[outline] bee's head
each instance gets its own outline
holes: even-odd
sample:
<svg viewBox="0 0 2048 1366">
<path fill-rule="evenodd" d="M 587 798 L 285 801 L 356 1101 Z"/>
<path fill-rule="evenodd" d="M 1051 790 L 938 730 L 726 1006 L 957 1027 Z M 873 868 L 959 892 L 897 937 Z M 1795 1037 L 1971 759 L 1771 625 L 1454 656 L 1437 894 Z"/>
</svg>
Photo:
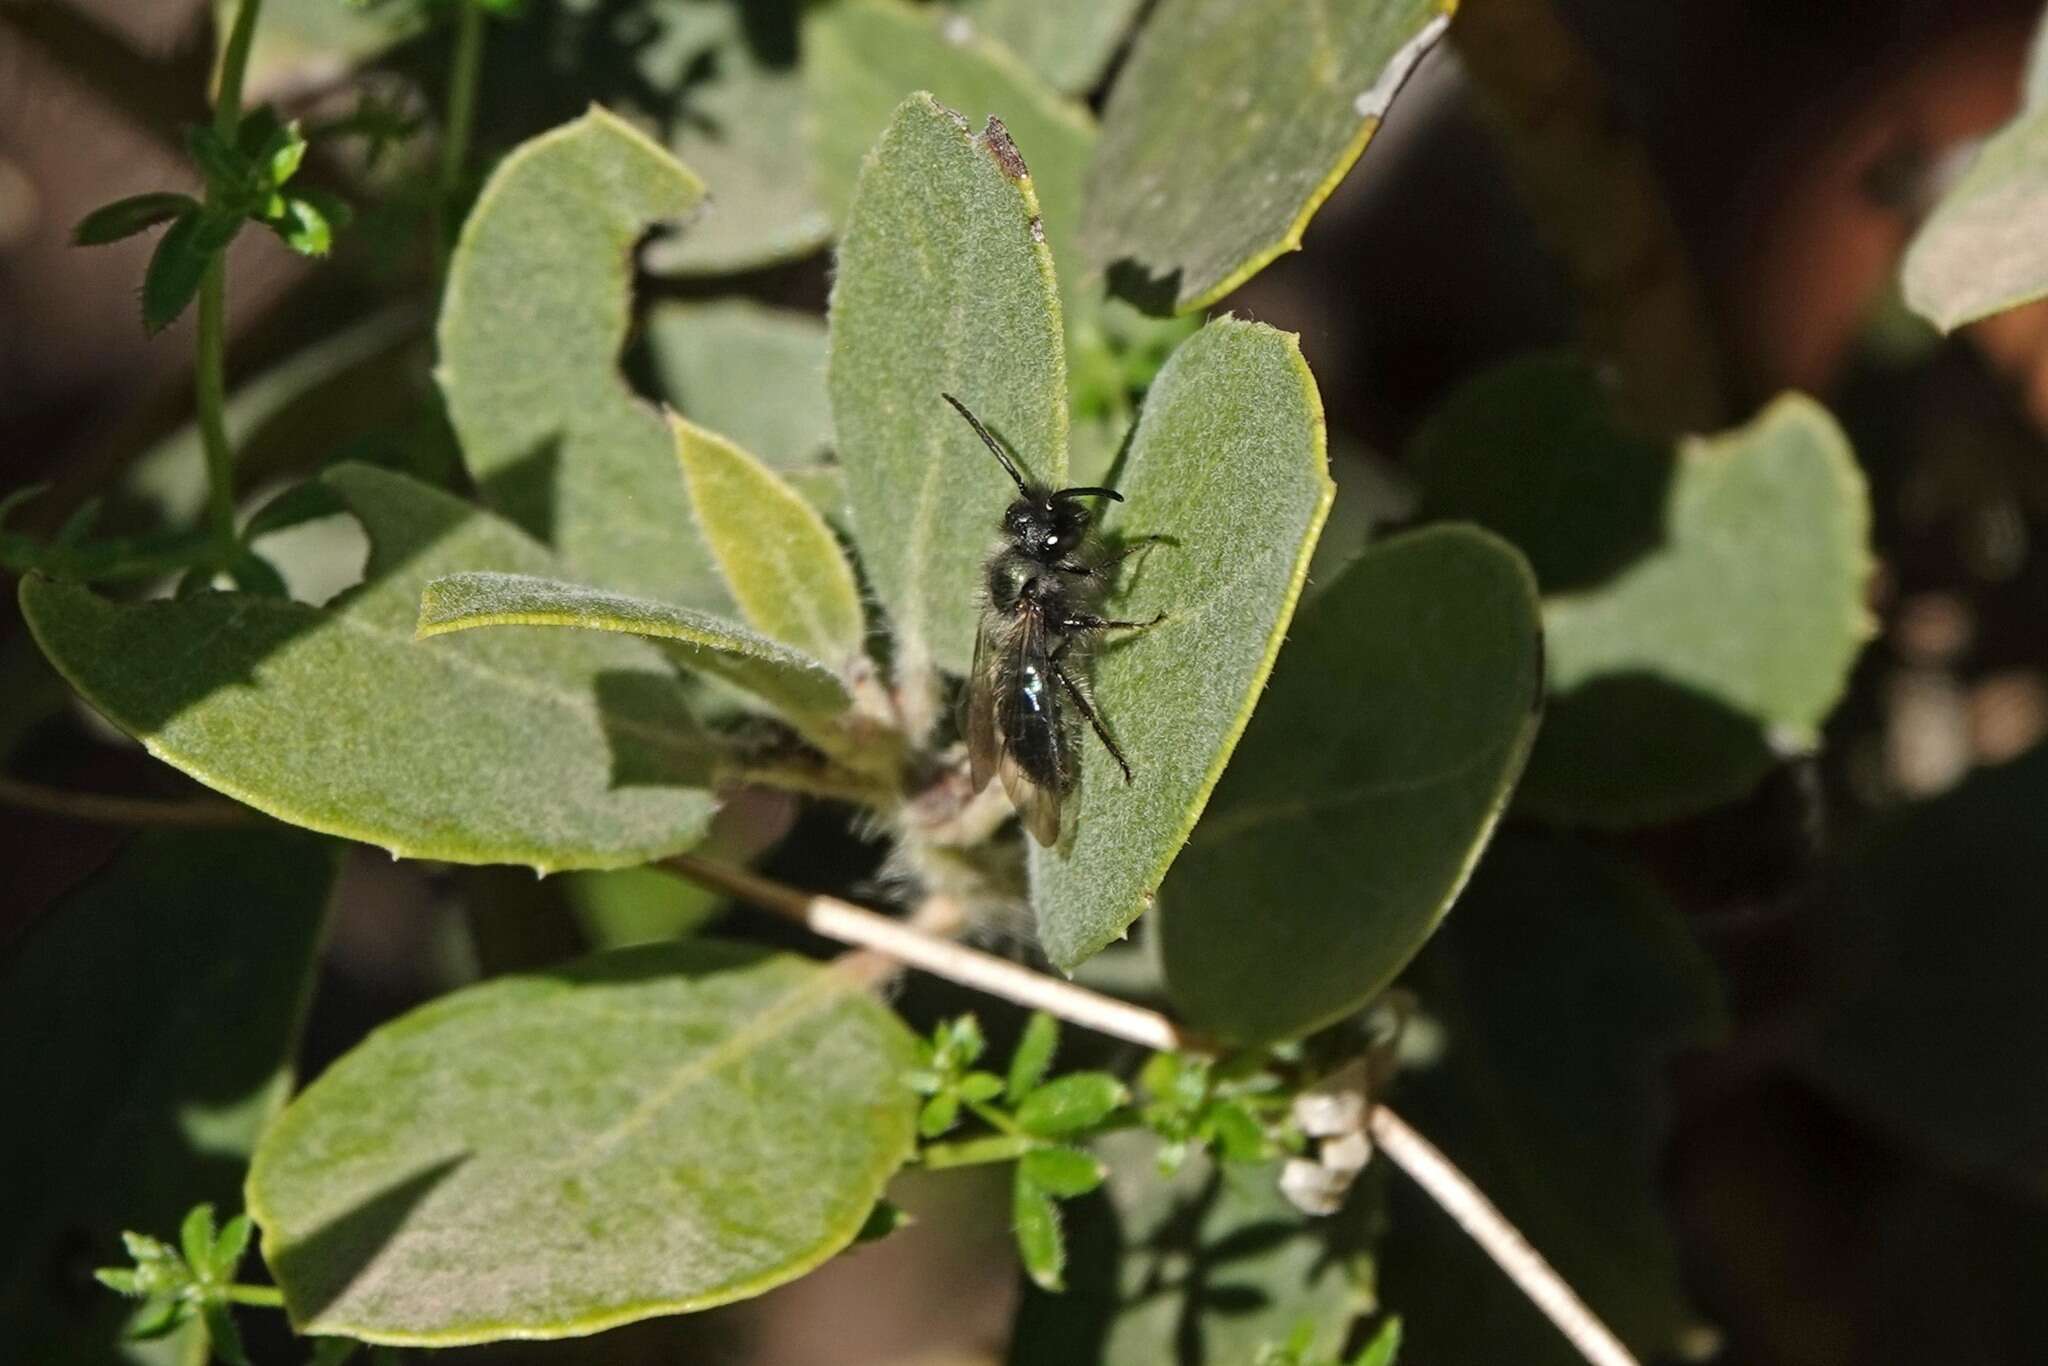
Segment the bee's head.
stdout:
<svg viewBox="0 0 2048 1366">
<path fill-rule="evenodd" d="M 1073 552 L 1086 536 L 1093 518 L 1092 509 L 1063 492 L 1021 497 L 1010 505 L 1003 519 L 1003 532 L 1024 554 L 1050 564 Z"/>
</svg>

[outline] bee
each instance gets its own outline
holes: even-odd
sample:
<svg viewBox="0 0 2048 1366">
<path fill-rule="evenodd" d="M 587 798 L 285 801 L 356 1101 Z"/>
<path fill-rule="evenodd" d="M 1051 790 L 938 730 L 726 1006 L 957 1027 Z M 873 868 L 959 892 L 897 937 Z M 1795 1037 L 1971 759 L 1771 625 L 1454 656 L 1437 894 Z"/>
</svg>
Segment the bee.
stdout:
<svg viewBox="0 0 2048 1366">
<path fill-rule="evenodd" d="M 1026 479 L 1010 456 L 959 398 L 944 394 L 1007 472 L 1019 492 L 1002 517 L 1003 544 L 989 557 L 984 572 L 984 605 L 966 697 L 964 722 L 973 791 L 980 792 L 992 776 L 999 777 L 1026 830 L 1043 846 L 1056 845 L 1062 833 L 1062 806 L 1079 781 L 1075 711 L 1086 720 L 1129 784 L 1132 767 L 1098 715 L 1081 672 L 1088 646 L 1105 631 L 1146 629 L 1166 619 L 1164 612 L 1145 622 L 1105 618 L 1098 609 L 1110 583 L 1109 570 L 1144 541 L 1105 557 L 1092 533 L 1096 513 L 1086 499 L 1123 500 L 1111 487 L 1052 488 Z"/>
</svg>

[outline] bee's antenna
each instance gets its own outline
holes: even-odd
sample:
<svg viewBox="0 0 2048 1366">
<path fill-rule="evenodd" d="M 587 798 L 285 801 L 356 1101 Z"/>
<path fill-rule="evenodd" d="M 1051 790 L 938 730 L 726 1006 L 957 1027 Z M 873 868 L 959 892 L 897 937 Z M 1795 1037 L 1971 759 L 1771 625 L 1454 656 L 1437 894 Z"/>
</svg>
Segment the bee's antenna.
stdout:
<svg viewBox="0 0 2048 1366">
<path fill-rule="evenodd" d="M 971 411 L 959 400 L 949 393 L 942 393 L 942 397 L 963 416 L 983 442 L 1000 462 L 1022 494 L 1030 497 L 1030 489 L 1014 462 Z"/>
<path fill-rule="evenodd" d="M 1065 500 L 1093 496 L 1104 497 L 1117 502 L 1124 501 L 1121 494 L 1112 488 L 1095 486 L 1073 487 L 1060 490 L 1053 495 L 1057 499 Z"/>
</svg>

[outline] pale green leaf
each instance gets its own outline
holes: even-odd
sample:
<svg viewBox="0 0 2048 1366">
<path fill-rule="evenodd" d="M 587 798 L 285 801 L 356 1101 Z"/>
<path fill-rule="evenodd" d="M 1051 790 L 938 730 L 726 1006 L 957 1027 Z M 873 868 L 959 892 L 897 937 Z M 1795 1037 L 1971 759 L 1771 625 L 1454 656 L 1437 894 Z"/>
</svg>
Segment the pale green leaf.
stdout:
<svg viewBox="0 0 2048 1366">
<path fill-rule="evenodd" d="M 1289 1337 L 1303 1322 L 1314 1326 L 1305 1346 L 1320 1359 L 1335 1358 L 1354 1316 L 1371 1305 L 1369 1287 L 1355 1273 L 1370 1234 L 1367 1201 L 1355 1201 L 1332 1217 L 1311 1219 L 1292 1207 L 1277 1190 L 1278 1164 L 1213 1164 L 1204 1153 L 1193 1152 L 1170 1179 L 1159 1175 L 1159 1139 L 1147 1132 L 1110 1134 L 1095 1146 L 1109 1169 L 1104 1191 L 1063 1205 L 1071 1261 L 1065 1295 L 1025 1291 L 1008 1360 L 1018 1366 L 1052 1362 L 1128 1366 L 1189 1362 L 1250 1366 L 1263 1346 Z"/>
<path fill-rule="evenodd" d="M 962 119 L 924 94 L 905 100 L 865 167 L 842 246 L 832 304 L 830 390 L 856 541 L 897 643 L 898 672 L 913 677 L 931 664 L 962 673 L 971 659 L 981 567 L 1000 514 L 1016 490 L 941 394 L 954 393 L 1015 449 L 1031 475 L 1057 486 L 1065 474 L 1067 411 L 1059 307 L 1029 178 L 1015 178 L 1014 151 L 998 132 L 975 136 Z"/>
<path fill-rule="evenodd" d="M 1554 838 L 1509 834 L 1490 851 L 1463 900 L 1407 979 L 1440 1029 L 1444 1052 L 1432 1065 L 1404 1073 L 1392 1103 L 1457 1164 L 1643 1361 L 1677 1358 L 1681 1336 L 1694 1321 L 1683 1287 L 1675 1241 L 1663 1211 L 1658 1174 L 1667 1108 L 1663 1071 L 1677 1051 L 1712 1044 L 1723 1027 L 1717 979 L 1678 915 L 1647 883 L 1603 854 Z M 1402 1311 L 1407 1349 L 1414 1361 L 1567 1364 L 1581 1359 L 1440 1207 L 1409 1181 L 1390 1182 L 1392 1230 L 1380 1253 L 1382 1301 Z"/>
<path fill-rule="evenodd" d="M 1384 1320 L 1371 1339 L 1352 1362 L 1350 1366 L 1396 1366 L 1403 1338 L 1403 1321 L 1397 1314 Z"/>
<path fill-rule="evenodd" d="M 1101 1185 L 1106 1170 L 1095 1158 L 1080 1150 L 1066 1147 L 1045 1147 L 1028 1150 L 1019 1159 L 1020 1176 L 1059 1199 L 1072 1198 L 1087 1194 Z"/>
<path fill-rule="evenodd" d="M 1280 254 L 1297 248 L 1307 222 L 1361 154 L 1400 85 L 1448 22 L 1448 0 L 1356 0 L 1352 3 L 1302 5 L 1293 0 L 1163 0 L 1148 17 L 1106 102 L 1102 135 L 1087 174 L 1084 233 L 1091 260 L 1126 294 L 1162 311 L 1187 311 L 1214 303 Z"/>
<path fill-rule="evenodd" d="M 82 1266 L 121 1262 L 124 1228 L 170 1232 L 196 1201 L 237 1208 L 244 1159 L 290 1088 L 290 1067 L 335 869 L 333 847 L 295 831 L 151 832 L 136 838 L 102 871 L 35 921 L 11 947 L 0 976 L 0 1031 L 38 1046 L 0 1049 L 0 1087 L 33 1103 L 12 1106 L 0 1137 L 0 1300 L 9 1360 L 113 1366 L 131 1359 L 119 1342 L 131 1306 L 85 1287 L 70 1294 Z M 173 1255 L 152 1239 L 138 1244 L 152 1260 Z M 153 1279 L 115 1278 L 139 1295 Z M 187 1349 L 199 1330 L 190 1326 L 171 1344 Z"/>
<path fill-rule="evenodd" d="M 1076 1072 L 1048 1081 L 1031 1092 L 1016 1108 L 1016 1123 L 1024 1132 L 1040 1137 L 1060 1137 L 1078 1133 L 1098 1125 L 1129 1097 L 1126 1087 L 1111 1074 L 1100 1072 Z"/>
<path fill-rule="evenodd" d="M 1092 666 L 1096 709 L 1130 760 L 1135 776 L 1129 786 L 1084 726 L 1076 828 L 1059 849 L 1032 849 L 1033 899 L 1041 942 L 1054 962 L 1067 971 L 1121 935 L 1145 907 L 1194 826 L 1250 715 L 1291 618 L 1307 562 L 1330 502 L 1321 401 L 1293 337 L 1258 324 L 1220 318 L 1181 346 L 1152 387 L 1132 442 L 1115 529 L 1120 535 L 1168 537 L 1126 560 L 1111 607 L 1117 615 L 1140 621 L 1164 611 L 1164 623 L 1108 645 Z"/>
<path fill-rule="evenodd" d="M 265 1135 L 249 1177 L 249 1203 L 296 1328 L 377 1342 L 442 1346 L 518 1337 L 559 1338 L 753 1296 L 806 1272 L 851 1242 L 912 1146 L 911 1035 L 848 974 L 752 948 L 696 941 L 603 954 L 542 975 L 503 978 L 450 995 L 379 1029 L 298 1097 Z"/>
<path fill-rule="evenodd" d="M 730 440 L 681 418 L 672 418 L 676 447 L 698 526 L 743 617 L 763 636 L 841 668 L 862 655 L 865 626 L 858 586 L 851 566 L 821 514 L 775 473 Z"/>
<path fill-rule="evenodd" d="M 1233 1037 L 1263 1041 L 1302 1034 L 1357 1010 L 1388 984 L 1438 926 L 1487 842 L 1536 734 L 1542 694 L 1542 642 L 1536 586 L 1525 562 L 1504 542 L 1472 527 L 1427 528 L 1369 548 L 1304 609 L 1236 758 L 1167 884 L 1160 930 L 1170 993 L 1191 1018 Z"/>
<path fill-rule="evenodd" d="M 635 865 L 691 846 L 709 818 L 712 751 L 686 709 L 683 691 L 665 655 L 643 642 L 559 632 L 494 632 L 424 646 L 413 639 L 420 593 L 433 577 L 483 567 L 544 576 L 557 570 L 549 556 L 505 523 L 404 477 L 360 466 L 339 468 L 325 476 L 365 524 L 374 546 L 366 584 L 328 607 L 234 593 L 204 593 L 181 600 L 119 605 L 77 587 L 30 577 L 21 586 L 23 613 L 43 650 L 80 695 L 159 757 L 221 791 L 293 824 L 382 845 L 397 854 L 462 862 L 516 862 L 546 868 Z"/>
<path fill-rule="evenodd" d="M 739 624 L 693 610 L 529 575 L 479 571 L 438 577 L 425 585 L 419 604 L 417 635 L 424 638 L 492 626 L 570 627 L 598 633 L 622 633 L 678 643 L 678 660 L 765 699 L 796 720 L 832 717 L 846 708 L 850 699 L 837 674 L 807 654 L 763 637 Z"/>
<path fill-rule="evenodd" d="M 601 108 L 522 145 L 498 164 L 466 222 L 451 265 L 439 323 L 440 380 L 465 460 L 486 499 L 527 531 L 555 548 L 576 578 L 610 589 L 717 610 L 728 603 L 675 471 L 673 438 L 660 414 L 630 391 L 616 365 L 628 328 L 632 245 L 650 223 L 684 215 L 702 196 L 700 181 L 648 138 Z"/>
<path fill-rule="evenodd" d="M 1034 1012 L 1028 1019 L 1008 1069 L 1005 1090 L 1006 1098 L 1014 1105 L 1038 1087 L 1045 1077 L 1058 1047 L 1060 1030 L 1057 1018 L 1043 1012 Z"/>
<path fill-rule="evenodd" d="M 405 0 L 390 0 L 377 4 L 347 3 L 343 0 L 267 0 L 256 26 L 244 82 L 255 99 L 269 98 L 272 93 L 311 80 L 329 83 L 358 64 L 373 59 L 423 30 L 427 6 Z M 216 41 L 225 42 L 241 0 L 213 0 Z"/>
<path fill-rule="evenodd" d="M 1021 1168 L 1014 1181 L 1013 1208 L 1014 1231 L 1020 1256 L 1026 1271 L 1036 1284 L 1047 1291 L 1058 1292 L 1064 1288 L 1063 1277 L 1066 1259 L 1059 1212 L 1053 1198 L 1047 1191 L 1024 1177 Z"/>
<path fill-rule="evenodd" d="M 832 418 L 825 384 L 828 336 L 824 320 L 813 314 L 767 307 L 743 298 L 726 298 L 698 303 L 663 303 L 651 311 L 647 321 L 647 344 L 661 392 L 668 402 L 695 424 L 720 433 L 783 473 L 815 466 L 833 447 Z"/>
<path fill-rule="evenodd" d="M 1142 4 L 1142 0 L 961 0 L 953 6 L 966 20 L 1016 54 L 1054 88 L 1082 95 L 1097 84 Z"/>
</svg>

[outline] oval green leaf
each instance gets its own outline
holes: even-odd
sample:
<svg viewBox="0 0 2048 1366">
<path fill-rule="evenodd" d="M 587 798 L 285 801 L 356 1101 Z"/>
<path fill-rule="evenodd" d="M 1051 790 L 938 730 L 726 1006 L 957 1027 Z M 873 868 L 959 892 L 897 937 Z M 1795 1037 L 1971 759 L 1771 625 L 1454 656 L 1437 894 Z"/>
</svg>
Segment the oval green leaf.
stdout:
<svg viewBox="0 0 2048 1366">
<path fill-rule="evenodd" d="M 1152 387 L 1132 442 L 1115 529 L 1121 535 L 1167 537 L 1124 562 L 1114 613 L 1138 621 L 1165 612 L 1161 625 L 1107 645 L 1093 665 L 1095 708 L 1128 757 L 1136 776 L 1130 786 L 1084 726 L 1076 827 L 1060 848 L 1031 850 L 1032 893 L 1040 940 L 1054 963 L 1068 971 L 1122 934 L 1148 903 L 1198 818 L 1242 733 L 1293 613 L 1309 557 L 1332 498 L 1320 397 L 1292 335 L 1227 317 L 1210 323 L 1177 350 Z"/>
<path fill-rule="evenodd" d="M 1504 542 L 1472 527 L 1421 530 L 1369 548 L 1305 608 L 1233 765 L 1168 882 L 1160 932 L 1169 991 L 1194 1020 L 1233 1038 L 1264 1041 L 1300 1035 L 1357 1010 L 1387 985 L 1433 933 L 1483 851 L 1525 761 L 1540 713 L 1543 651 L 1536 584 L 1524 560 Z"/>
<path fill-rule="evenodd" d="M 841 669 L 862 654 L 865 625 L 857 581 L 836 538 L 818 511 L 774 472 L 731 441 L 681 418 L 672 418 L 677 450 L 698 526 L 742 615 L 761 635 Z"/>
<path fill-rule="evenodd" d="M 296 1099 L 265 1135 L 249 1175 L 248 1202 L 296 1329 L 386 1343 L 443 1346 L 511 1338 L 558 1338 L 746 1298 L 804 1274 L 851 1242 L 912 1145 L 914 1040 L 849 974 L 759 949 L 700 941 L 604 954 L 543 975 L 499 979 L 446 997 L 379 1029 Z"/>
<path fill-rule="evenodd" d="M 1067 414 L 1059 305 L 1031 181 L 1000 125 L 977 137 L 959 116 L 921 93 L 904 101 L 864 167 L 842 246 L 832 302 L 829 388 L 856 542 L 896 639 L 899 675 L 913 678 L 932 665 L 963 673 L 971 660 L 981 568 L 995 524 L 1014 488 L 941 394 L 955 393 L 1016 451 L 1031 475 L 1057 485 L 1065 474 Z"/>
<path fill-rule="evenodd" d="M 488 502 L 557 552 L 578 579 L 623 592 L 721 610 L 730 605 L 709 554 L 697 534 L 675 470 L 673 438 L 660 414 L 630 391 L 616 365 L 628 328 L 633 244 L 650 224 L 684 215 L 702 198 L 702 183 L 655 143 L 605 110 L 591 112 L 514 150 L 494 171 L 466 222 L 451 265 L 439 323 L 439 377 L 468 468 Z"/>
<path fill-rule="evenodd" d="M 681 661 L 743 688 L 798 719 L 834 716 L 849 705 L 849 696 L 837 673 L 809 656 L 730 621 L 680 607 L 530 575 L 475 570 L 436 578 L 426 584 L 419 603 L 416 636 L 425 638 L 493 626 L 573 627 L 590 631 L 627 634 L 679 643 Z"/>
<path fill-rule="evenodd" d="M 24 616 L 46 655 L 82 697 L 161 759 L 229 795 L 292 824 L 385 846 L 394 856 L 527 864 L 543 870 L 637 864 L 686 849 L 698 839 L 712 811 L 710 744 L 694 723 L 668 659 L 644 642 L 554 633 L 486 633 L 429 650 L 412 639 L 419 597 L 430 578 L 483 566 L 544 576 L 556 567 L 518 531 L 466 504 L 400 476 L 356 465 L 325 476 L 365 525 L 374 546 L 365 584 L 326 607 L 238 593 L 204 593 L 178 601 L 114 603 L 79 587 L 31 576 L 20 587 Z"/>
<path fill-rule="evenodd" d="M 1109 97 L 1098 144 L 1086 177 L 1084 240 L 1091 258 L 1119 291 L 1157 311 L 1189 311 L 1219 300 L 1280 254 L 1297 248 L 1306 224 L 1362 152 L 1403 80 L 1445 28 L 1454 0 L 1369 0 L 1304 7 L 1291 0 L 1164 0 L 1147 20 Z"/>
</svg>

